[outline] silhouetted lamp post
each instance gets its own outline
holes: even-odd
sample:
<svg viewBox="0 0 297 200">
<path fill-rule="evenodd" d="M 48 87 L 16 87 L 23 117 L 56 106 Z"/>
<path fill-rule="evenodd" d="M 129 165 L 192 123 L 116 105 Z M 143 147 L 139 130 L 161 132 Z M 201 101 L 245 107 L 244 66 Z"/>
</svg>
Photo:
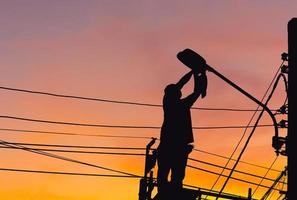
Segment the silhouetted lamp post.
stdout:
<svg viewBox="0 0 297 200">
<path fill-rule="evenodd" d="M 193 70 L 199 73 L 204 73 L 202 72 L 207 70 L 207 71 L 211 72 L 217 76 L 237 90 L 253 101 L 260 106 L 268 113 L 271 118 L 273 122 L 275 133 L 275 137 L 278 137 L 278 124 L 274 115 L 270 109 L 268 107 L 253 96 L 244 90 L 233 82 L 217 71 L 212 67 L 207 64 L 204 58 L 194 51 L 190 49 L 185 49 L 177 54 L 177 58 L 184 64 Z M 273 147 L 275 148 L 277 152 L 279 151 L 281 147 L 280 147 L 273 142 Z"/>
</svg>

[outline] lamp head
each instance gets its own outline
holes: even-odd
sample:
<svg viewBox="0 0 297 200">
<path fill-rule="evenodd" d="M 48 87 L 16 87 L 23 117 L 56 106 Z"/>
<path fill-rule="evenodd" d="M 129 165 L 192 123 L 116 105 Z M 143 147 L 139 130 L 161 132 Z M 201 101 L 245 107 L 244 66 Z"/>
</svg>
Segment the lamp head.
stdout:
<svg viewBox="0 0 297 200">
<path fill-rule="evenodd" d="M 205 72 L 206 68 L 206 62 L 204 58 L 194 51 L 190 49 L 185 49 L 177 54 L 177 58 L 184 64 L 195 72 L 201 73 Z"/>
</svg>

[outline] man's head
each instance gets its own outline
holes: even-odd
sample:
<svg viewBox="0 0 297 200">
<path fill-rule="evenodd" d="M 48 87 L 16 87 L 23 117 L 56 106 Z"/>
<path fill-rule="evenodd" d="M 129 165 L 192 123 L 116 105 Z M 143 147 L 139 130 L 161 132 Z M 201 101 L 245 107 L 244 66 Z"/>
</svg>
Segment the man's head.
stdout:
<svg viewBox="0 0 297 200">
<path fill-rule="evenodd" d="M 171 85 L 167 85 L 164 91 L 166 96 L 172 100 L 179 100 L 181 98 L 182 94 L 179 88 L 178 88 L 176 84 L 169 84 Z"/>
</svg>

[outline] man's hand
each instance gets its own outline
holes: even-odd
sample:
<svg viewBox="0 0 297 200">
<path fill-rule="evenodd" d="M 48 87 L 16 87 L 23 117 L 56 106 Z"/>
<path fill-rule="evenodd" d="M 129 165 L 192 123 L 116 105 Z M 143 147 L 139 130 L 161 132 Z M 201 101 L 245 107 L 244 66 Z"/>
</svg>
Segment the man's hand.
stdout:
<svg viewBox="0 0 297 200">
<path fill-rule="evenodd" d="M 199 79 L 198 77 L 198 86 L 201 93 L 201 98 L 204 98 L 206 96 L 207 90 L 207 83 L 208 85 L 206 73 L 205 71 L 199 74 L 198 75 Z"/>
</svg>

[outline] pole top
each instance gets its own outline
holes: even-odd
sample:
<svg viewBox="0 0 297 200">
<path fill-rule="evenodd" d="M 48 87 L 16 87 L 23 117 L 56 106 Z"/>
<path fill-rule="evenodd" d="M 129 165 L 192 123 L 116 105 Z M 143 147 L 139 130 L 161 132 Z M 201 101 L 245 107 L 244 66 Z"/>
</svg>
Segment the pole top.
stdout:
<svg viewBox="0 0 297 200">
<path fill-rule="evenodd" d="M 294 18 L 292 18 L 288 23 L 289 28 L 291 26 L 297 26 L 297 18 L 296 17 Z"/>
</svg>

